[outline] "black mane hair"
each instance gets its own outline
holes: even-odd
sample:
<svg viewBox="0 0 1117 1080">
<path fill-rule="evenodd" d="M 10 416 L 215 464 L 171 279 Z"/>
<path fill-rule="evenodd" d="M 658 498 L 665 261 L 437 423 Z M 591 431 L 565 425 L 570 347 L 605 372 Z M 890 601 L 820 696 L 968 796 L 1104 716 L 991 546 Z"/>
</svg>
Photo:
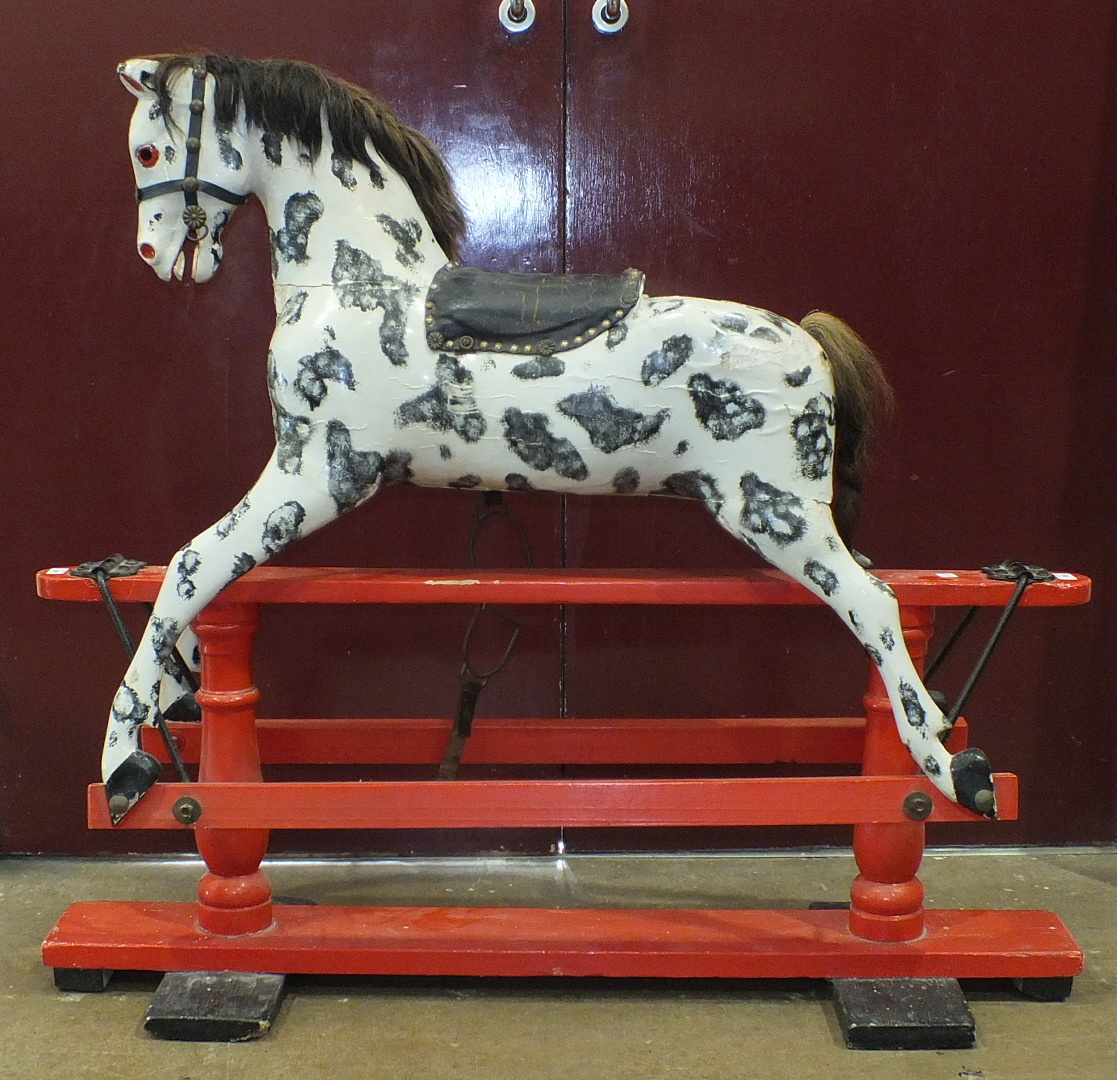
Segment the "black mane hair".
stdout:
<svg viewBox="0 0 1117 1080">
<path fill-rule="evenodd" d="M 324 111 L 336 153 L 375 171 L 377 166 L 367 151 L 366 140 L 409 185 L 438 243 L 450 259 L 457 262 L 466 222 L 445 164 L 438 150 L 423 135 L 402 123 L 382 101 L 363 89 L 327 73 L 308 63 L 289 60 L 256 60 L 210 54 L 153 56 L 158 63 L 152 86 L 167 117 L 169 113 L 170 82 L 178 72 L 200 66 L 215 77 L 215 121 L 219 128 L 233 126 L 242 104 L 247 124 L 268 134 L 290 139 L 313 159 L 318 158 L 323 144 L 322 117 Z"/>
</svg>

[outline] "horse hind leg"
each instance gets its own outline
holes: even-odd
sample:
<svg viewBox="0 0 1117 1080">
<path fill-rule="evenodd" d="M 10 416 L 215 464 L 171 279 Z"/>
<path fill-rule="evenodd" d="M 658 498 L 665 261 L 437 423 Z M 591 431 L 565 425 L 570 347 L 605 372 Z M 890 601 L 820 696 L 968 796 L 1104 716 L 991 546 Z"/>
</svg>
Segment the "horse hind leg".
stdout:
<svg viewBox="0 0 1117 1080">
<path fill-rule="evenodd" d="M 839 538 L 827 504 L 778 490 L 748 474 L 741 482 L 741 493 L 711 508 L 723 526 L 774 565 L 824 600 L 843 620 L 877 666 L 890 699 L 899 735 L 923 773 L 949 798 L 991 819 L 996 816 L 995 796 L 989 762 L 981 751 L 973 748 L 951 756 L 941 741 L 950 730 L 944 715 L 921 680 L 904 644 L 898 605 L 890 589 L 860 565 Z"/>
</svg>

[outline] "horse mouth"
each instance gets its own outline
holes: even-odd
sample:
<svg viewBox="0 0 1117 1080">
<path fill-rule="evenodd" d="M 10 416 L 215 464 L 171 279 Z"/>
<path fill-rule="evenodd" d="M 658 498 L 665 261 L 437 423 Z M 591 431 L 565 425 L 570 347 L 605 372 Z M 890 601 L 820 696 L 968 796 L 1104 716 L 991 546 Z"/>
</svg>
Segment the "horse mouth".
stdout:
<svg viewBox="0 0 1117 1080">
<path fill-rule="evenodd" d="M 175 260 L 172 270 L 175 278 L 180 281 L 195 281 L 200 247 L 197 243 L 191 245 L 189 257 L 187 253 L 188 240 L 184 239 L 183 244 Z"/>
</svg>

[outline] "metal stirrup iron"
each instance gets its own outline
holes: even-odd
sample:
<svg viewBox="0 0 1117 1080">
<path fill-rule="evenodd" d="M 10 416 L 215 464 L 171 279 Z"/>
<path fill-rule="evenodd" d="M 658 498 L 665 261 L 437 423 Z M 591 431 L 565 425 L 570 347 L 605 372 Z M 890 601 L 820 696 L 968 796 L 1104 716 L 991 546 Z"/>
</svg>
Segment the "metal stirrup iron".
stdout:
<svg viewBox="0 0 1117 1080">
<path fill-rule="evenodd" d="M 462 648 L 461 687 L 458 707 L 451 733 L 438 773 L 438 780 L 452 780 L 456 778 L 467 740 L 472 732 L 473 722 L 479 697 L 486 684 L 508 664 L 522 629 L 517 621 L 490 605 L 480 604 L 475 608 L 466 632 Z M 473 636 L 481 617 L 487 610 L 513 628 L 506 648 L 500 659 L 489 671 L 481 672 L 476 669 L 470 657 Z M 505 517 L 516 529 L 521 543 L 527 568 L 534 568 L 534 560 L 525 527 L 518 517 L 507 507 L 499 490 L 484 493 L 483 503 L 474 510 L 474 523 L 469 539 L 470 566 L 476 568 L 478 564 L 476 549 L 478 535 L 486 524 L 499 517 Z"/>
</svg>

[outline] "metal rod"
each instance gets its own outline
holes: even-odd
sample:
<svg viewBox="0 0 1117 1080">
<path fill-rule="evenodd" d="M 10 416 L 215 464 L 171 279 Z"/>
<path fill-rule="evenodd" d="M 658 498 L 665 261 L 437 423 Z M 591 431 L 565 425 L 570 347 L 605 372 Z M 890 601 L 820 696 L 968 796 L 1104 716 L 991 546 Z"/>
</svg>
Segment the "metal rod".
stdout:
<svg viewBox="0 0 1117 1080">
<path fill-rule="evenodd" d="M 959 622 L 950 637 L 924 672 L 924 681 L 932 677 L 944 662 L 970 625 L 979 609 L 976 605 L 971 607 Z"/>
<path fill-rule="evenodd" d="M 991 656 L 1007 624 L 1009 618 L 1023 596 L 1028 586 L 1035 579 L 1028 575 L 1024 575 L 1018 578 L 1016 588 L 1012 597 L 1002 612 L 997 624 L 979 659 L 947 718 L 948 724 L 953 725 L 957 720 L 968 698 Z"/>
</svg>

